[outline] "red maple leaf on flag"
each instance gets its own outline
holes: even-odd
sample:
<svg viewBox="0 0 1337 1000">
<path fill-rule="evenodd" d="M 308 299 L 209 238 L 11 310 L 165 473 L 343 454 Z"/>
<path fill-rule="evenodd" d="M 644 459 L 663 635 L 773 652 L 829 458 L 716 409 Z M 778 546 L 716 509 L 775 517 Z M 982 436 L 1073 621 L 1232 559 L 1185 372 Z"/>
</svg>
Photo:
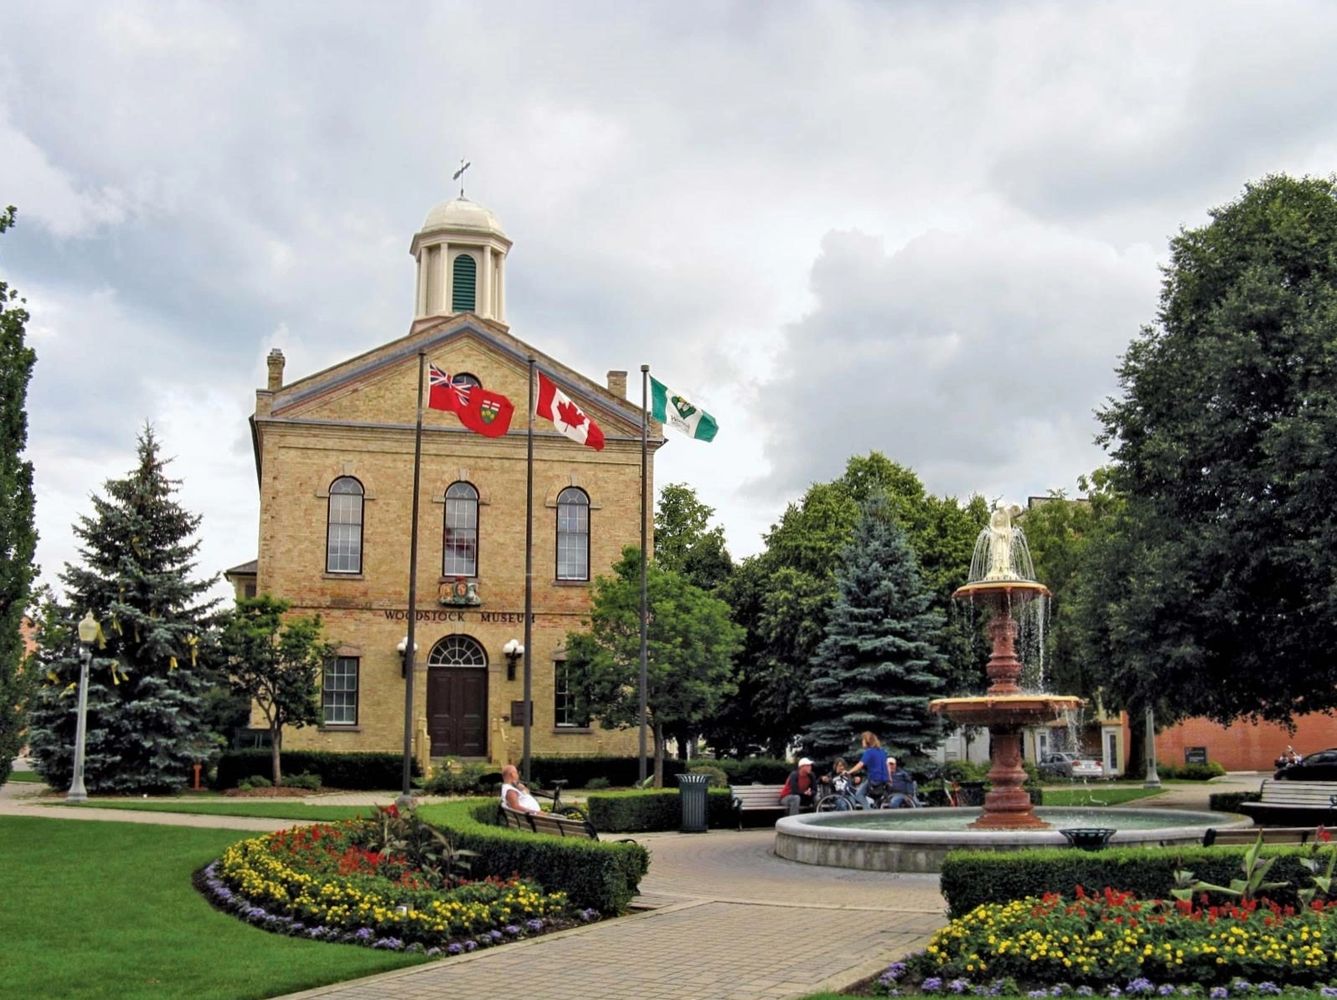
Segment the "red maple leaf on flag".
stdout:
<svg viewBox="0 0 1337 1000">
<path fill-rule="evenodd" d="M 578 427 L 585 423 L 586 418 L 582 411 L 573 403 L 569 401 L 563 401 L 558 403 L 556 408 L 560 419 L 569 426 Z"/>
</svg>

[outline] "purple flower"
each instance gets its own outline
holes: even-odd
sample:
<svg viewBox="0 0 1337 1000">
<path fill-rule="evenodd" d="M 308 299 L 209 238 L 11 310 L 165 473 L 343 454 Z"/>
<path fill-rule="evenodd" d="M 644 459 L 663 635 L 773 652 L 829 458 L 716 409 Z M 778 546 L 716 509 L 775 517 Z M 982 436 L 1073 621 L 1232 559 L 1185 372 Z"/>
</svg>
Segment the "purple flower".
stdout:
<svg viewBox="0 0 1337 1000">
<path fill-rule="evenodd" d="M 1143 977 L 1139 977 L 1130 981 L 1125 988 L 1125 992 L 1130 995 L 1143 995 L 1150 994 L 1154 989 L 1153 985 L 1150 981 Z"/>
<path fill-rule="evenodd" d="M 487 932 L 492 942 L 500 942 L 505 937 L 501 930 L 494 929 Z"/>
<path fill-rule="evenodd" d="M 354 939 L 359 942 L 366 942 L 372 940 L 374 936 L 373 929 L 366 927 L 361 927 L 353 935 Z"/>
<path fill-rule="evenodd" d="M 1282 991 L 1275 983 L 1268 981 L 1257 984 L 1256 991 L 1259 995 L 1267 995 L 1271 996 L 1280 995 Z"/>
<path fill-rule="evenodd" d="M 1039 1000 L 1039 998 L 1045 998 L 1049 996 L 1048 990 L 1043 989 L 1036 989 L 1028 992 L 1027 996 Z"/>
<path fill-rule="evenodd" d="M 922 993 L 933 993 L 939 991 L 943 985 L 942 979 L 938 977 L 930 977 L 923 980 L 921 987 Z"/>
<path fill-rule="evenodd" d="M 958 995 L 963 994 L 969 989 L 969 981 L 959 978 L 951 981 L 947 984 L 948 991 Z"/>
<path fill-rule="evenodd" d="M 456 955 L 461 954 L 464 950 L 463 945 L 459 942 L 450 942 L 446 949 L 447 954 L 452 955 Z"/>
<path fill-rule="evenodd" d="M 434 947 L 427 948 L 425 954 L 429 957 L 439 957 L 442 953 L 442 949 L 437 946 L 432 946 Z"/>
<path fill-rule="evenodd" d="M 1175 994 L 1175 987 L 1171 984 L 1164 984 L 1159 987 L 1157 991 L 1159 996 L 1170 996 Z"/>
<path fill-rule="evenodd" d="M 322 938 L 325 934 L 327 929 L 323 926 L 318 926 L 307 929 L 306 934 L 309 938 L 316 939 Z"/>
<path fill-rule="evenodd" d="M 514 937 L 518 936 L 522 934 L 522 928 L 517 925 L 507 925 L 503 928 L 504 934 Z"/>
<path fill-rule="evenodd" d="M 1213 987 L 1209 994 L 1210 1000 L 1225 1000 L 1229 995 L 1229 990 L 1225 987 Z"/>
<path fill-rule="evenodd" d="M 472 952 L 476 950 L 478 946 L 477 942 L 472 939 L 468 939 L 463 942 L 463 947 L 466 952 Z"/>
<path fill-rule="evenodd" d="M 890 965 L 879 978 L 879 984 L 886 985 L 895 982 L 905 973 L 907 967 L 905 962 L 895 962 Z"/>
<path fill-rule="evenodd" d="M 526 927 L 531 932 L 536 933 L 542 930 L 544 925 L 542 920 L 537 918 L 530 918 L 526 923 Z"/>
<path fill-rule="evenodd" d="M 404 943 L 401 939 L 393 937 L 376 939 L 371 948 L 375 949 L 401 951 L 404 947 Z"/>
<path fill-rule="evenodd" d="M 1108 989 L 1105 995 L 1112 998 L 1120 998 L 1123 994 L 1119 987 L 1111 985 Z"/>
<path fill-rule="evenodd" d="M 579 915 L 582 920 L 586 922 L 591 922 L 598 918 L 599 912 L 592 908 L 588 908 L 581 911 Z"/>
<path fill-rule="evenodd" d="M 1094 990 L 1088 986 L 1084 985 L 1079 987 L 1073 992 L 1080 997 L 1090 997 L 1094 995 Z"/>
<path fill-rule="evenodd" d="M 1337 987 L 1325 986 L 1320 988 L 1320 995 L 1323 997 L 1337 997 Z"/>
</svg>

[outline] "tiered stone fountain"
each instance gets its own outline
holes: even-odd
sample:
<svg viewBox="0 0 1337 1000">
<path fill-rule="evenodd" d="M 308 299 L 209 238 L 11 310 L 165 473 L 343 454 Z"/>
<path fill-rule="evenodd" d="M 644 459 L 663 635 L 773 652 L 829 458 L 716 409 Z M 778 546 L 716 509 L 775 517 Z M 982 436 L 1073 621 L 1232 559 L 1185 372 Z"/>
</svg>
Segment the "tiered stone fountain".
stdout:
<svg viewBox="0 0 1337 1000">
<path fill-rule="evenodd" d="M 969 828 L 983 830 L 1049 829 L 1051 825 L 1035 815 L 1029 795 L 1022 787 L 1027 775 L 1022 766 L 1022 739 L 1025 728 L 1053 723 L 1083 703 L 1079 697 L 1023 692 L 1018 683 L 1023 666 L 1016 652 L 1020 616 L 1038 599 L 1049 597 L 1048 589 L 1034 580 L 1033 566 L 1022 532 L 1010 522 L 1019 507 L 995 509 L 990 524 L 978 537 L 969 580 L 953 596 L 990 609 L 988 628 L 992 651 L 985 671 L 991 683 L 984 696 L 945 698 L 932 701 L 929 709 L 964 725 L 987 727 L 990 735 L 991 790 L 986 796 L 982 814 Z"/>
</svg>

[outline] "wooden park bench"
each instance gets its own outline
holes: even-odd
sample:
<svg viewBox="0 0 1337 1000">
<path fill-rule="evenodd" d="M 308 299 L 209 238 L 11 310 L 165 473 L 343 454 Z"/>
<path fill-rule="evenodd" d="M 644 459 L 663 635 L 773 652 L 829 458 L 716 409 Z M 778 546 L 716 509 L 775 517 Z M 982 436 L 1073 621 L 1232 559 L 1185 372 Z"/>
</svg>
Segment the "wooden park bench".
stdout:
<svg viewBox="0 0 1337 1000">
<path fill-rule="evenodd" d="M 588 820 L 549 813 L 527 813 L 500 806 L 504 826 L 520 831 L 592 840 L 599 840 L 597 830 Z"/>
<path fill-rule="evenodd" d="M 1204 848 L 1216 845 L 1253 845 L 1261 835 L 1264 844 L 1305 844 L 1316 837 L 1316 827 L 1265 827 L 1256 826 L 1223 829 L 1209 828 L 1205 831 L 1202 841 Z"/>
<path fill-rule="evenodd" d="M 746 812 L 769 812 L 782 813 L 786 812 L 786 807 L 781 805 L 779 801 L 783 785 L 770 785 L 755 784 L 731 786 L 732 806 L 741 830 L 742 814 Z"/>
<path fill-rule="evenodd" d="M 1268 778 L 1261 783 L 1261 801 L 1240 803 L 1238 810 L 1248 815 L 1261 825 L 1300 824 L 1314 824 L 1337 825 L 1337 782 L 1276 780 Z"/>
</svg>

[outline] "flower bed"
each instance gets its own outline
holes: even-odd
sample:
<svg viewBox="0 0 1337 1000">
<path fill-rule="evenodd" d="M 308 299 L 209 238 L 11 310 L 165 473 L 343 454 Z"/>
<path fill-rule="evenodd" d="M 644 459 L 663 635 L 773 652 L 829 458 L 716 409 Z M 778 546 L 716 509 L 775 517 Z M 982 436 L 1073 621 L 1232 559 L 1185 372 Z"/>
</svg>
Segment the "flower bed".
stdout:
<svg viewBox="0 0 1337 1000">
<path fill-rule="evenodd" d="M 1036 988 L 1030 995 L 1174 995 L 1224 997 L 1279 994 L 1285 986 L 1325 987 L 1337 977 L 1337 906 L 1317 901 L 1302 910 L 1252 898 L 1211 906 L 1206 895 L 1190 900 L 1139 900 L 1130 893 L 1108 889 L 1094 896 L 1079 888 L 1072 899 L 1055 894 L 981 905 L 937 932 L 924 952 L 889 969 L 880 982 L 888 993 L 1017 994 L 1017 983 Z"/>
<path fill-rule="evenodd" d="M 376 819 L 300 827 L 236 843 L 201 873 L 200 885 L 216 904 L 265 929 L 314 938 L 390 949 L 455 954 L 599 917 L 595 910 L 574 911 L 563 892 L 546 892 L 535 883 L 515 878 L 468 881 L 459 878 L 459 869 L 468 862 L 417 818 L 386 810 Z"/>
</svg>

